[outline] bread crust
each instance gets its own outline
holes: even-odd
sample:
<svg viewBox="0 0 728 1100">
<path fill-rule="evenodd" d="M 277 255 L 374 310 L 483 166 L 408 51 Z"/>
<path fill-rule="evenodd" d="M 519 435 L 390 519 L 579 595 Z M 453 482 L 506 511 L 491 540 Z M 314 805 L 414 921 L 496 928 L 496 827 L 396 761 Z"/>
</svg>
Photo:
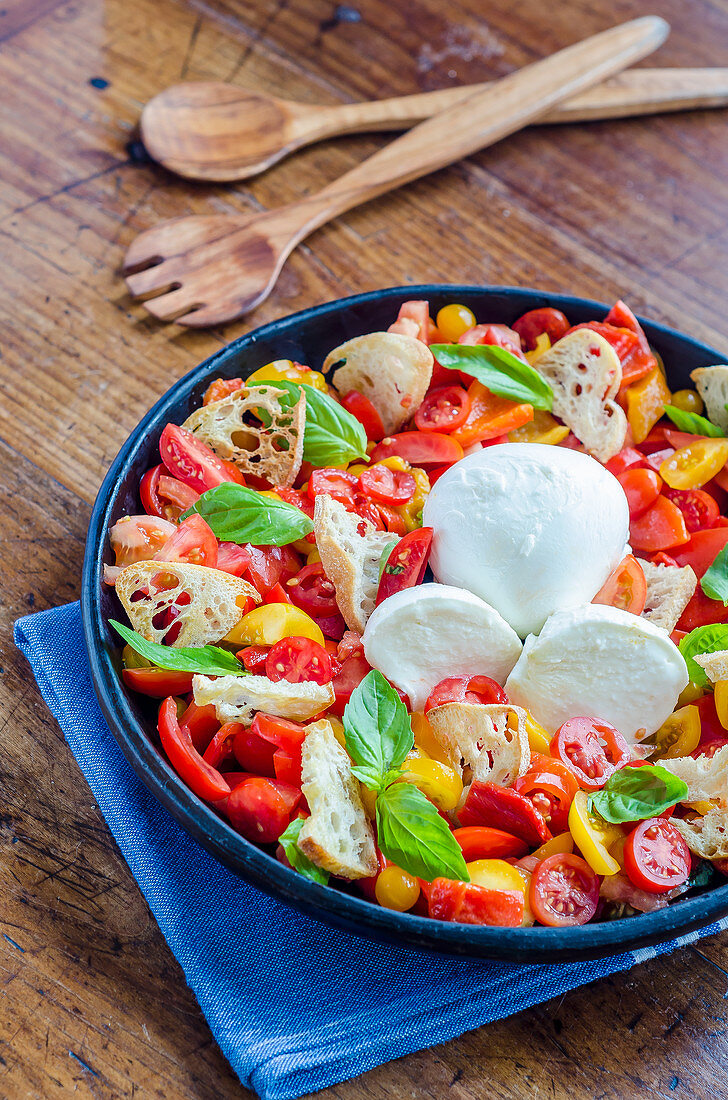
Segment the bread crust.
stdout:
<svg viewBox="0 0 728 1100">
<path fill-rule="evenodd" d="M 380 415 L 386 435 L 396 432 L 410 420 L 424 398 L 431 379 L 434 362 L 432 353 L 427 345 L 413 336 L 390 332 L 376 332 L 353 338 L 331 351 L 324 361 L 323 370 L 328 371 L 341 364 L 333 373 L 332 380 L 334 386 L 341 395 L 353 390 L 361 392 L 373 403 Z"/>
</svg>

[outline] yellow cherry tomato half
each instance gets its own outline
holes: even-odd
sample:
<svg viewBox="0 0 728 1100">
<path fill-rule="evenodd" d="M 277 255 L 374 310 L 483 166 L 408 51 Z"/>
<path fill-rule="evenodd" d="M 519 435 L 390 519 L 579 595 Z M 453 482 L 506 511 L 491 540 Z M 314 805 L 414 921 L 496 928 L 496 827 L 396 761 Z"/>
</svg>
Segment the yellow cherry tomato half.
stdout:
<svg viewBox="0 0 728 1100">
<path fill-rule="evenodd" d="M 700 740 L 701 726 L 700 714 L 697 706 L 690 704 L 673 712 L 662 725 L 645 743 L 656 746 L 650 756 L 650 760 L 671 759 L 689 755 L 697 746 Z"/>
<path fill-rule="evenodd" d="M 698 438 L 692 443 L 678 450 L 670 457 L 661 463 L 659 472 L 664 481 L 672 488 L 679 489 L 698 488 L 710 481 L 722 468 L 728 460 L 728 439 Z"/>
<path fill-rule="evenodd" d="M 403 766 L 402 779 L 417 787 L 440 809 L 447 812 L 456 809 L 462 792 L 462 780 L 452 768 L 436 760 L 408 756 Z"/>
<path fill-rule="evenodd" d="M 529 712 L 526 712 L 525 725 L 531 752 L 538 752 L 546 755 L 550 755 L 550 738 L 547 732 L 532 716 Z"/>
<path fill-rule="evenodd" d="M 247 383 L 252 384 L 268 381 L 273 383 L 277 380 L 285 380 L 304 383 L 323 392 L 328 392 L 328 387 L 324 376 L 319 372 L 314 371 L 303 365 L 297 364 L 290 360 L 276 360 L 258 369 L 248 376 Z"/>
<path fill-rule="evenodd" d="M 714 701 L 719 722 L 724 729 L 728 729 L 728 680 L 715 682 L 714 689 Z"/>
<path fill-rule="evenodd" d="M 419 898 L 420 892 L 420 886 L 418 880 L 394 864 L 390 864 L 378 874 L 375 885 L 375 894 L 377 901 L 382 907 L 400 912 L 404 912 L 412 908 Z"/>
<path fill-rule="evenodd" d="M 671 403 L 672 405 L 680 410 L 701 415 L 704 409 L 704 404 L 699 394 L 695 390 L 687 389 L 683 389 L 673 393 Z"/>
<path fill-rule="evenodd" d="M 411 716 L 411 722 L 415 746 L 430 757 L 449 767 L 452 763 L 445 750 L 436 737 L 433 729 L 426 716 L 421 712 L 414 712 Z"/>
<path fill-rule="evenodd" d="M 568 853 L 573 853 L 574 847 L 574 840 L 570 833 L 568 831 L 555 835 L 533 852 L 533 856 L 541 861 L 555 854 Z"/>
<path fill-rule="evenodd" d="M 476 325 L 476 318 L 472 311 L 466 306 L 452 302 L 438 311 L 436 319 L 436 325 L 442 337 L 445 342 L 454 343 L 467 331 Z"/>
<path fill-rule="evenodd" d="M 690 681 L 680 694 L 678 698 L 678 706 L 681 707 L 695 702 L 706 694 L 705 688 L 691 681 Z"/>
<path fill-rule="evenodd" d="M 526 884 L 518 869 L 503 859 L 482 859 L 470 862 L 467 865 L 471 883 L 488 889 L 506 891 L 517 891 L 525 893 L 526 889 Z"/>
<path fill-rule="evenodd" d="M 224 641 L 241 646 L 260 645 L 273 645 L 287 637 L 300 637 L 309 638 L 324 647 L 325 641 L 324 636 L 319 626 L 310 616 L 294 605 L 278 603 L 259 606 L 247 614 L 225 636 Z"/>
<path fill-rule="evenodd" d="M 609 845 L 620 839 L 623 834 L 619 826 L 608 823 L 599 814 L 588 811 L 588 797 L 586 791 L 580 790 L 574 797 L 568 815 L 569 830 L 582 856 L 597 874 L 607 876 L 617 873 L 620 869 L 620 865 L 608 851 Z"/>
<path fill-rule="evenodd" d="M 569 428 L 565 425 L 561 424 L 549 413 L 543 410 L 535 410 L 533 420 L 508 433 L 508 439 L 512 442 L 524 442 L 556 445 L 565 439 L 569 432 Z"/>
<path fill-rule="evenodd" d="M 528 362 L 532 365 L 547 351 L 551 348 L 552 344 L 548 333 L 540 333 L 536 338 L 536 346 L 530 351 L 526 351 L 525 356 Z"/>
</svg>

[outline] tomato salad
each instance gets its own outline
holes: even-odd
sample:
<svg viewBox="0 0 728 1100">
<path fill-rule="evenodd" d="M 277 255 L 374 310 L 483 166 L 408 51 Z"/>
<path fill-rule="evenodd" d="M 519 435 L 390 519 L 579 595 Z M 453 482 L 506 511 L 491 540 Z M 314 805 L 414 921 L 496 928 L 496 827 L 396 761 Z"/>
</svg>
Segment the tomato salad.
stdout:
<svg viewBox="0 0 728 1100">
<path fill-rule="evenodd" d="M 246 378 L 217 378 L 185 425 L 166 424 L 159 443 L 159 461 L 140 480 L 140 514 L 121 518 L 109 532 L 116 563 L 106 569 L 134 628 L 113 622 L 124 641 L 122 677 L 127 687 L 157 702 L 160 747 L 183 782 L 245 837 L 315 882 L 336 881 L 389 909 L 470 924 L 571 926 L 654 910 L 726 873 L 728 856 L 706 824 L 727 813 L 728 677 L 704 662 L 728 649 L 728 426 L 704 417 L 704 402 L 694 389 L 671 392 L 661 362 L 629 308 L 619 301 L 606 316 L 575 327 L 557 308 L 533 309 L 510 325 L 480 322 L 466 306 L 448 303 L 431 318 L 428 302 L 407 302 L 386 334 L 367 334 L 332 352 L 321 372 L 285 359 L 258 368 Z M 508 697 L 503 678 L 453 665 L 416 708 L 401 687 L 370 664 L 362 637 L 367 616 L 425 582 L 434 530 L 421 524 L 432 487 L 467 455 L 518 442 L 595 453 L 560 408 L 557 383 L 545 364 L 577 334 L 614 366 L 605 376 L 614 412 L 625 424 L 617 450 L 600 463 L 624 490 L 629 514 L 629 547 L 592 601 L 643 619 L 655 565 L 661 578 L 696 577 L 667 635 L 684 658 L 690 678 L 667 721 L 631 738 L 600 714 L 574 713 L 553 729 Z M 482 718 L 493 741 L 468 751 L 443 732 L 445 717 Z M 342 810 L 348 834 L 333 837 L 320 823 L 327 807 Z M 520 756 L 501 774 L 497 761 L 518 742 Z M 357 537 L 369 551 L 357 565 Z M 352 536 L 336 535 L 347 516 Z"/>
</svg>

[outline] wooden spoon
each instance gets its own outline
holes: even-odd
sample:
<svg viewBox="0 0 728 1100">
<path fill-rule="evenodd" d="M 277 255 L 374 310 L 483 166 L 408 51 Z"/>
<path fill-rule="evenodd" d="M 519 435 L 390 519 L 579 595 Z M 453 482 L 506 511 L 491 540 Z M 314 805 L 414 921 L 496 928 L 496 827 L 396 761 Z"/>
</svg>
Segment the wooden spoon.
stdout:
<svg viewBox="0 0 728 1100">
<path fill-rule="evenodd" d="M 192 216 L 170 220 L 139 235 L 128 250 L 123 268 L 130 293 L 138 298 L 158 295 L 144 305 L 158 319 L 199 327 L 230 321 L 250 311 L 269 294 L 288 255 L 305 236 L 338 215 L 377 196 L 445 166 L 516 131 L 563 100 L 603 80 L 657 48 L 669 33 L 669 25 L 660 17 L 646 16 L 607 30 L 501 79 L 417 126 L 314 195 L 284 207 L 251 216 Z"/>
<path fill-rule="evenodd" d="M 140 126 L 143 142 L 150 155 L 169 170 L 187 178 L 214 181 L 242 180 L 256 175 L 300 147 L 325 139 L 353 132 L 406 129 L 485 88 L 487 84 L 459 87 L 379 101 L 333 106 L 309 105 L 281 99 L 221 82 L 190 82 L 171 86 L 152 99 L 143 109 Z M 576 95 L 538 120 L 541 124 L 583 121 L 728 105 L 728 69 L 665 69 L 632 70 L 618 74 L 599 86 Z"/>
</svg>

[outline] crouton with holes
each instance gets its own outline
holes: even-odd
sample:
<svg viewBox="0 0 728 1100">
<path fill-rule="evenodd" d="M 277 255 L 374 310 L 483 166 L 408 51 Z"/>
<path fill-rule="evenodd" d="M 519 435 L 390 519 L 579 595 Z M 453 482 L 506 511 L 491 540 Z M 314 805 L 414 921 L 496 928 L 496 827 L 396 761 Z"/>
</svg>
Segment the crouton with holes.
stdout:
<svg viewBox="0 0 728 1100">
<path fill-rule="evenodd" d="M 728 679 L 728 650 L 721 650 L 710 653 L 697 654 L 694 658 L 695 662 L 703 668 L 709 680 L 714 683 Z"/>
<path fill-rule="evenodd" d="M 396 432 L 410 420 L 424 398 L 431 380 L 434 358 L 427 345 L 413 336 L 390 332 L 376 332 L 351 339 L 330 352 L 323 365 L 324 372 L 334 369 L 332 381 L 335 388 L 342 395 L 354 390 L 361 392 L 370 400 L 380 414 L 386 435 Z"/>
<path fill-rule="evenodd" d="M 371 877 L 377 873 L 378 864 L 372 827 L 362 804 L 359 782 L 352 773 L 351 759 L 337 740 L 330 722 L 324 719 L 308 726 L 302 748 L 302 791 L 310 810 L 298 837 L 297 846 L 313 863 L 334 875 L 350 880 Z"/>
<path fill-rule="evenodd" d="M 285 680 L 275 682 L 264 676 L 253 675 L 239 676 L 230 675 L 214 678 L 197 675 L 193 678 L 194 701 L 201 706 L 214 705 L 217 718 L 221 723 L 235 722 L 250 726 L 256 713 L 262 712 L 301 722 L 309 719 L 327 709 L 334 701 L 334 692 L 330 683 L 322 685 L 312 682 L 291 683 Z"/>
<path fill-rule="evenodd" d="M 639 562 L 645 577 L 647 588 L 645 606 L 641 615 L 668 633 L 674 630 L 683 612 L 693 595 L 697 585 L 697 576 L 690 566 L 680 567 L 653 563 L 643 560 Z"/>
<path fill-rule="evenodd" d="M 509 786 L 529 769 L 530 761 L 530 750 L 526 726 L 526 714 L 520 707 L 497 704 L 477 704 L 452 702 L 430 709 L 427 716 L 436 738 L 447 754 L 454 769 L 462 776 L 464 767 L 470 768 L 471 780 L 489 781 L 502 786 Z"/>
<path fill-rule="evenodd" d="M 689 819 L 670 818 L 670 822 L 683 836 L 691 852 L 706 860 L 728 859 L 728 807 L 716 806 L 705 815 Z"/>
<path fill-rule="evenodd" d="M 680 778 L 687 784 L 688 792 L 685 801 L 690 802 L 710 801 L 728 804 L 728 745 L 725 745 L 711 757 L 704 754 L 694 758 L 690 756 L 670 759 L 660 759 L 659 764 Z"/>
<path fill-rule="evenodd" d="M 621 407 L 613 400 L 619 389 L 622 378 L 621 363 L 613 348 L 601 335 L 589 329 L 579 329 L 563 337 L 535 361 L 534 368 L 551 386 L 553 393 L 553 413 L 563 421 L 591 455 L 603 462 L 614 456 L 624 445 L 627 428 L 627 419 Z"/>
<path fill-rule="evenodd" d="M 123 568 L 116 579 L 116 592 L 134 629 L 148 641 L 180 647 L 205 645 L 220 641 L 242 619 L 248 600 L 260 603 L 260 595 L 249 582 L 217 569 L 187 563 L 142 561 Z"/>
<path fill-rule="evenodd" d="M 286 487 L 292 485 L 300 469 L 303 453 L 306 402 L 305 391 L 301 390 L 299 399 L 291 406 L 281 402 L 280 398 L 288 399 L 288 392 L 265 383 L 255 386 L 241 388 L 218 400 L 196 409 L 181 425 L 206 443 L 221 458 L 231 461 L 245 474 L 259 477 L 271 484 Z"/>
<path fill-rule="evenodd" d="M 379 584 L 379 568 L 384 550 L 398 539 L 390 533 L 377 531 L 372 524 L 355 513 L 349 512 L 342 504 L 325 493 L 316 497 L 313 522 L 316 542 L 324 572 L 334 586 L 338 606 L 349 629 L 362 633 L 374 607 Z"/>
<path fill-rule="evenodd" d="M 728 410 L 725 406 L 728 402 L 728 364 L 720 364 L 706 367 L 697 368 L 692 371 L 690 376 L 705 406 L 705 414 L 724 434 L 728 435 Z"/>
</svg>

